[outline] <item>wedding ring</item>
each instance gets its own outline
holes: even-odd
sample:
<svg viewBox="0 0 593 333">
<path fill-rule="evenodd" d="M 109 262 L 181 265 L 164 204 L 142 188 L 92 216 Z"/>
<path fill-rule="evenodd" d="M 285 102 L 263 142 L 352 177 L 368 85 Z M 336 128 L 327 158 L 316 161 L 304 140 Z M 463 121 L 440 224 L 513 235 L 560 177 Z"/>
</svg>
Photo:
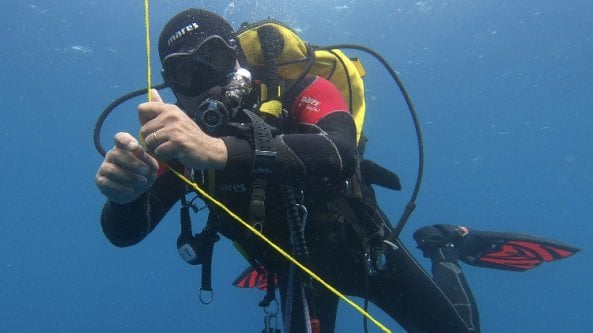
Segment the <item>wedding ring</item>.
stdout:
<svg viewBox="0 0 593 333">
<path fill-rule="evenodd" d="M 161 143 L 159 139 L 157 134 L 158 130 L 152 133 L 152 138 L 153 136 L 155 143 L 156 141 L 156 146 L 160 145 Z"/>
</svg>

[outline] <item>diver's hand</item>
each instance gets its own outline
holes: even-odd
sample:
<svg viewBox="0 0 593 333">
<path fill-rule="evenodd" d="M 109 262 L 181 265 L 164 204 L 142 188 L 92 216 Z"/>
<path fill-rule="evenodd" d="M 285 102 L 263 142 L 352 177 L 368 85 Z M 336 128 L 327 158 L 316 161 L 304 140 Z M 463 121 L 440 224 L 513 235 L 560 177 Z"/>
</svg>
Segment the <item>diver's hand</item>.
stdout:
<svg viewBox="0 0 593 333">
<path fill-rule="evenodd" d="M 121 204 L 128 203 L 136 199 L 145 192 L 150 189 L 156 178 L 159 166 L 157 160 L 144 151 L 137 141 L 131 134 L 121 132 L 114 135 L 115 147 L 107 153 L 96 175 L 96 183 L 100 191 L 111 201 Z"/>
<path fill-rule="evenodd" d="M 140 131 L 151 154 L 160 160 L 165 161 L 176 159 L 185 166 L 194 169 L 223 169 L 226 164 L 228 153 L 226 146 L 221 139 L 212 137 L 203 132 L 197 124 L 184 112 L 174 104 L 165 104 L 156 90 L 151 90 L 152 102 L 140 104 L 138 108 L 140 122 L 142 126 Z"/>
</svg>

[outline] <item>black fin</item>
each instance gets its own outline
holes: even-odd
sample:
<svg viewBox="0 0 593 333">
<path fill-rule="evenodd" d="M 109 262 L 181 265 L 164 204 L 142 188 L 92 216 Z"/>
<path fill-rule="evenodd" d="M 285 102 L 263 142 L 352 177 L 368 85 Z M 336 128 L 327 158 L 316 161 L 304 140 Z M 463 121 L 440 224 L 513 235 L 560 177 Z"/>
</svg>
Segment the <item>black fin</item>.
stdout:
<svg viewBox="0 0 593 333">
<path fill-rule="evenodd" d="M 459 259 L 469 265 L 511 271 L 525 271 L 536 267 L 543 263 L 566 258 L 580 251 L 578 248 L 552 240 L 519 233 L 479 231 L 452 225 L 439 224 L 419 229 L 415 232 L 414 236 L 425 256 L 429 256 L 430 252 L 437 248 L 452 244 L 457 250 Z"/>
<path fill-rule="evenodd" d="M 481 267 L 515 271 L 525 271 L 536 267 L 543 263 L 563 259 L 568 257 L 580 251 L 580 249 L 554 240 L 517 233 L 501 232 L 490 232 L 469 230 L 468 239 L 463 241 L 460 251 L 459 259 L 470 265 Z"/>
</svg>

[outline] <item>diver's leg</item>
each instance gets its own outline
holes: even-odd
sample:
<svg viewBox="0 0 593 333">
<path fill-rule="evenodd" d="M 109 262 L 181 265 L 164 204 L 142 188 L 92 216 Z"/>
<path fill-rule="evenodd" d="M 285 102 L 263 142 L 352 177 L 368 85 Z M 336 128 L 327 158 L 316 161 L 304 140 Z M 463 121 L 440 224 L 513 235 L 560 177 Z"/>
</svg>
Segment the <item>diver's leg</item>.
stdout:
<svg viewBox="0 0 593 333">
<path fill-rule="evenodd" d="M 415 232 L 414 237 L 423 253 L 425 257 L 431 258 L 432 266 L 433 280 L 445 294 L 462 318 L 470 331 L 475 332 L 479 332 L 479 315 L 476 302 L 462 270 L 458 263 L 458 252 L 452 240 L 457 230 L 447 230 L 433 226 L 422 228 Z"/>
<path fill-rule="evenodd" d="M 477 308 L 477 304 L 461 268 L 458 263 L 456 249 L 444 246 L 434 250 L 430 257 L 432 264 L 433 279 L 435 282 L 446 295 L 457 311 L 461 315 L 470 331 L 478 332 L 479 324 L 479 313 Z"/>
<path fill-rule="evenodd" d="M 418 263 L 397 238 L 394 243 L 400 248 L 389 254 L 389 267 L 375 276 L 370 277 L 369 290 L 369 299 L 399 323 L 408 333 L 479 333 L 478 323 L 468 324 L 463 316 L 457 309 L 444 291 Z"/>
</svg>

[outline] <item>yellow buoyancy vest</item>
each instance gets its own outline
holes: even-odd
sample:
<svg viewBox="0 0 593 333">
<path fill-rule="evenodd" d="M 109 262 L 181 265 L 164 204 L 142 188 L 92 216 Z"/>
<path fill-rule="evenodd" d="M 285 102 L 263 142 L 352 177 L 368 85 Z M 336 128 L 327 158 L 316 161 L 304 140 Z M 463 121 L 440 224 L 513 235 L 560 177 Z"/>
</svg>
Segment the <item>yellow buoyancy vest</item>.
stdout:
<svg viewBox="0 0 593 333">
<path fill-rule="evenodd" d="M 364 123 L 365 111 L 364 84 L 363 79 L 365 72 L 359 59 L 347 57 L 340 49 L 325 49 L 313 47 L 301 39 L 295 31 L 277 21 L 265 20 L 244 27 L 237 32 L 236 37 L 249 68 L 253 71 L 265 71 L 271 66 L 276 66 L 275 70 L 280 78 L 290 80 L 297 80 L 306 75 L 315 75 L 323 77 L 332 82 L 340 91 L 349 106 L 357 128 L 357 143 L 360 139 Z M 270 47 L 273 54 L 273 59 L 270 59 Z M 269 40 L 264 41 L 262 35 Z M 268 108 L 264 107 L 264 112 Z"/>
</svg>

